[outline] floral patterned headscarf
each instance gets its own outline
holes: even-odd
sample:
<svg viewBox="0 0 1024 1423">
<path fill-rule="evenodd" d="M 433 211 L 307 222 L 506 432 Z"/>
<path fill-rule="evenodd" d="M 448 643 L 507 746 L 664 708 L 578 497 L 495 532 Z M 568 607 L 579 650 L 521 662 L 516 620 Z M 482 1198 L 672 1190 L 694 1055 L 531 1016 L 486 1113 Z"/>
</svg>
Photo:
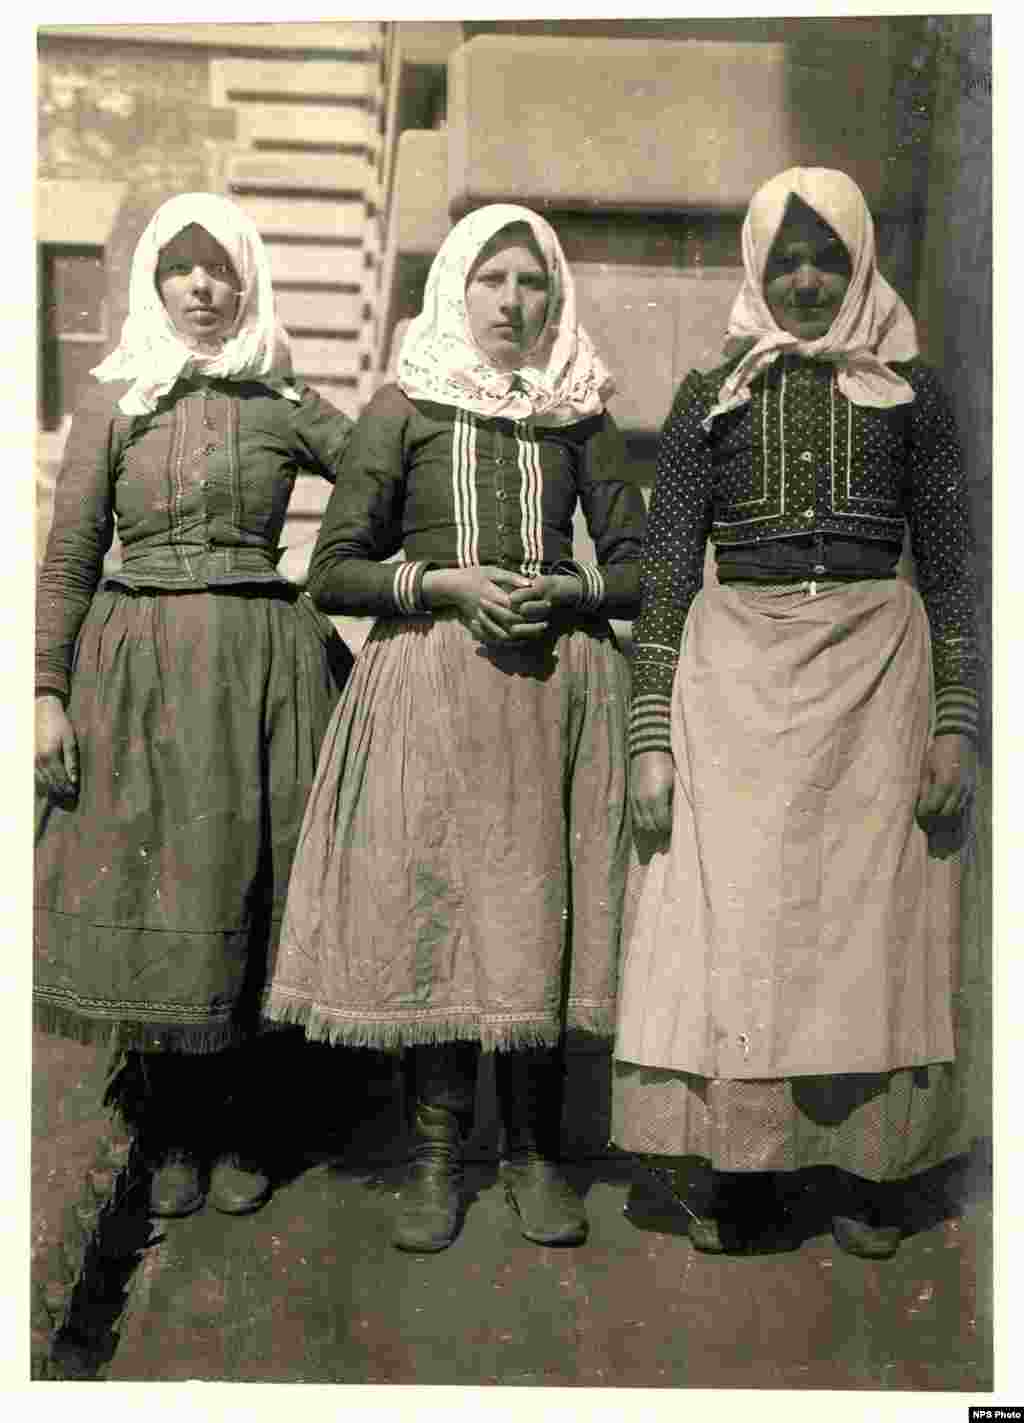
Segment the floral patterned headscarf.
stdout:
<svg viewBox="0 0 1024 1423">
<path fill-rule="evenodd" d="M 531 210 L 511 204 L 490 204 L 467 215 L 450 231 L 428 272 L 422 312 L 411 322 L 401 347 L 396 380 L 407 397 L 453 405 L 486 417 L 500 416 L 517 420 L 533 419 L 540 425 L 565 425 L 599 413 L 616 386 L 577 318 L 573 279 L 555 232 L 545 220 Z M 527 224 L 546 266 L 549 278 L 549 302 L 544 324 L 537 342 L 516 371 L 502 371 L 491 364 L 472 336 L 465 300 L 466 281 L 483 247 L 493 236 L 511 224 Z"/>
<path fill-rule="evenodd" d="M 836 364 L 840 390 L 854 405 L 886 407 L 913 402 L 913 388 L 886 363 L 909 360 L 918 353 L 915 323 L 906 305 L 877 269 L 873 220 L 860 188 L 839 170 L 791 168 L 771 179 L 752 197 L 741 234 L 745 278 L 731 313 L 725 346 L 725 355 L 744 354 L 723 385 L 716 404 L 704 422 L 708 429 L 716 416 L 750 400 L 750 383 L 786 351 Z M 764 296 L 763 283 L 768 257 L 792 196 L 796 195 L 831 227 L 848 249 L 853 271 L 842 305 L 827 334 L 806 342 L 776 326 Z"/>
<path fill-rule="evenodd" d="M 172 198 L 157 210 L 140 238 L 133 257 L 129 289 L 129 311 L 117 348 L 91 373 L 101 382 L 128 380 L 133 384 L 117 404 L 124 413 L 137 416 L 152 411 L 161 397 L 183 376 L 201 374 L 220 379 L 258 381 L 297 402 L 302 397 L 293 383 L 289 339 L 275 317 L 269 262 L 259 231 L 245 213 L 232 202 L 213 194 L 189 193 Z M 229 254 L 241 286 L 235 319 L 229 334 L 213 348 L 189 344 L 168 316 L 155 282 L 159 253 L 181 230 L 193 224 L 203 227 Z"/>
</svg>

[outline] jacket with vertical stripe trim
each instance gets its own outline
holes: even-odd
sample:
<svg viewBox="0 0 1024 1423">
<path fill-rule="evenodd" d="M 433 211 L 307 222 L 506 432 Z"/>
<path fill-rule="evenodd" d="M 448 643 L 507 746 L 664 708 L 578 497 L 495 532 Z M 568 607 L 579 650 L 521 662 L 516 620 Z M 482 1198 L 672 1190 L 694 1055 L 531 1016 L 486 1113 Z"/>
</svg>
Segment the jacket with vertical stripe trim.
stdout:
<svg viewBox="0 0 1024 1423">
<path fill-rule="evenodd" d="M 583 608 L 617 618 L 633 618 L 639 607 L 640 553 L 647 518 L 640 488 L 628 479 L 626 445 L 608 412 L 559 428 L 477 416 L 453 406 L 411 400 L 393 384 L 381 387 L 360 417 L 324 518 L 309 574 L 309 591 L 322 609 L 364 616 L 424 613 L 420 591 L 423 573 L 430 567 L 494 565 L 530 574 L 572 568 L 583 581 Z M 595 564 L 577 564 L 573 559 L 573 515 L 579 503 L 596 550 Z"/>
</svg>

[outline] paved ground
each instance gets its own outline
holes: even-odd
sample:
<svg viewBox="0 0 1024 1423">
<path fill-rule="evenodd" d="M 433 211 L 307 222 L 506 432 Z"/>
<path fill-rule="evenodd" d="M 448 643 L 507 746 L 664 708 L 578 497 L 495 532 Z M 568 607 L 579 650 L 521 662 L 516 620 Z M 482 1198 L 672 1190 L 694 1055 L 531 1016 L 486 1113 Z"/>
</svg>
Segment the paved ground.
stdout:
<svg viewBox="0 0 1024 1423">
<path fill-rule="evenodd" d="M 591 1238 L 578 1250 L 544 1249 L 521 1239 L 490 1160 L 475 1160 L 468 1176 L 474 1194 L 462 1236 L 450 1250 L 434 1257 L 403 1256 L 388 1243 L 400 1170 L 392 1158 L 401 1113 L 386 1060 L 351 1054 L 365 1069 L 361 1077 L 332 1049 L 304 1049 L 305 1086 L 288 1114 L 272 1103 L 267 1116 L 279 1120 L 281 1184 L 267 1208 L 250 1218 L 225 1218 L 210 1209 L 185 1220 L 164 1222 L 133 1274 L 113 1356 L 98 1372 L 110 1382 L 197 1380 L 366 1384 L 537 1385 L 575 1387 L 985 1391 L 991 1379 L 991 1207 L 984 1160 L 932 1177 L 912 1233 L 893 1262 L 872 1265 L 840 1254 L 827 1233 L 828 1202 L 812 1174 L 786 1234 L 779 1228 L 749 1252 L 711 1259 L 692 1251 L 681 1215 L 653 1182 L 626 1160 L 597 1159 L 571 1168 L 591 1211 Z M 37 1037 L 33 1177 L 33 1268 L 45 1272 L 68 1199 L 77 1191 L 101 1131 L 96 1056 L 86 1049 Z"/>
</svg>

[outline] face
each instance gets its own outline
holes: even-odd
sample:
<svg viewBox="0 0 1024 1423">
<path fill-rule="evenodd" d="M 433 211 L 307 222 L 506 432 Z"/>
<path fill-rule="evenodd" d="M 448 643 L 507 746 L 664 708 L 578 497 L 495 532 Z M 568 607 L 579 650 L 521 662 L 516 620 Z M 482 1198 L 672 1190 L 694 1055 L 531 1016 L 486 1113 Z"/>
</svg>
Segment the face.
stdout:
<svg viewBox="0 0 1024 1423">
<path fill-rule="evenodd" d="M 177 331 L 191 340 L 214 342 L 224 337 L 232 326 L 238 306 L 240 282 L 228 253 L 202 226 L 192 224 L 180 231 L 160 252 L 156 274 L 157 287 L 164 305 Z"/>
<path fill-rule="evenodd" d="M 515 370 L 538 340 L 545 323 L 549 292 L 547 268 L 529 235 L 507 230 L 497 234 L 482 250 L 468 277 L 465 292 L 467 315 L 474 340 L 493 365 L 502 370 Z"/>
<path fill-rule="evenodd" d="M 790 206 L 770 251 L 764 278 L 764 295 L 773 319 L 781 329 L 802 340 L 817 340 L 828 332 L 840 309 L 852 276 L 852 264 L 849 252 L 830 226 L 804 204 L 793 201 Z"/>
</svg>

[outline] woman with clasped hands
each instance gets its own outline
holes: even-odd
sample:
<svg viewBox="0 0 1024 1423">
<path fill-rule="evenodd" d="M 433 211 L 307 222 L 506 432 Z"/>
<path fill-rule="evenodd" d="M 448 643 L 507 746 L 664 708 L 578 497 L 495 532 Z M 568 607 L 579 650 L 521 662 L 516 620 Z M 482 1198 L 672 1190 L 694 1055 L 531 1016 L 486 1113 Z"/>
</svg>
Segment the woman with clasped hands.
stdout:
<svg viewBox="0 0 1024 1423">
<path fill-rule="evenodd" d="M 630 618 L 637 605 L 645 505 L 626 475 L 623 444 L 604 406 L 613 384 L 576 317 L 572 276 L 551 226 L 527 208 L 492 204 L 465 217 L 446 238 L 427 279 L 423 307 L 403 342 L 395 384 L 383 386 L 362 414 L 314 554 L 309 584 L 322 609 L 378 616 L 328 734 L 291 881 L 281 951 L 266 1003 L 271 1018 L 303 1022 L 310 1038 L 408 1051 L 413 1147 L 393 1242 L 402 1250 L 437 1251 L 452 1243 L 461 1222 L 461 1148 L 472 1118 L 479 1053 L 493 1053 L 504 1134 L 503 1182 L 525 1237 L 544 1244 L 578 1244 L 587 1233 L 585 1207 L 557 1167 L 562 1099 L 559 1045 L 567 1027 L 611 1038 L 629 836 L 625 744 L 629 673 L 606 618 Z M 572 524 L 580 503 L 598 554 L 592 565 L 572 560 Z"/>
</svg>

